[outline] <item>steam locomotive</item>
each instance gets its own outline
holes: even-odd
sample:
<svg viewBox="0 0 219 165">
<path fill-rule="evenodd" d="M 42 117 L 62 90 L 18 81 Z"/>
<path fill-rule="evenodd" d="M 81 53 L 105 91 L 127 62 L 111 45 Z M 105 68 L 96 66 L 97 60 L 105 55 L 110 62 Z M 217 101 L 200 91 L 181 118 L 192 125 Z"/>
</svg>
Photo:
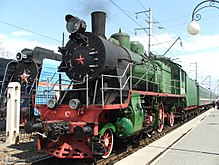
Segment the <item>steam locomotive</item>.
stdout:
<svg viewBox="0 0 219 165">
<path fill-rule="evenodd" d="M 41 70 L 45 70 L 45 67 L 47 67 L 47 71 L 49 66 L 45 66 L 44 60 L 47 59 L 53 60 L 45 65 L 51 66 L 56 61 L 61 61 L 62 57 L 61 55 L 50 50 L 39 47 L 35 47 L 33 50 L 25 48 L 20 52 L 16 54 L 16 60 L 8 60 L 8 61 L 1 73 L 2 80 L 0 90 L 0 118 L 3 123 L 5 123 L 6 114 L 7 100 L 7 87 L 10 82 L 19 82 L 21 85 L 21 101 L 20 107 L 21 111 L 20 122 L 20 126 L 22 126 L 29 121 L 33 121 L 37 118 L 39 118 L 39 114 L 37 114 L 37 110 L 34 107 L 36 90 L 39 84 L 39 80 L 42 79 L 42 74 L 46 72 Z M 6 124 L 2 124 L 0 128 L 5 130 L 5 125 Z M 52 76 L 57 66 L 53 68 L 53 73 L 50 73 Z M 47 77 L 49 77 L 48 75 L 47 73 Z"/>
<path fill-rule="evenodd" d="M 72 15 L 65 16 L 67 30 L 70 34 L 69 39 L 66 46 L 58 48 L 62 55 L 62 61 L 58 69 L 59 72 L 65 72 L 72 82 L 65 88 L 58 91 L 59 97 L 47 91 L 48 98 L 47 102 L 41 103 L 36 103 L 36 107 L 40 112 L 41 121 L 35 124 L 29 123 L 25 124 L 25 129 L 28 134 L 36 130 L 39 134 L 38 147 L 48 153 L 59 158 L 93 158 L 98 155 L 106 159 L 112 152 L 115 140 L 130 140 L 137 143 L 143 135 L 150 136 L 153 131 L 161 132 L 166 124 L 172 127 L 176 121 L 183 121 L 196 114 L 202 109 L 210 108 L 213 104 L 214 94 L 210 90 L 200 87 L 198 83 L 189 78 L 180 65 L 163 56 L 156 56 L 152 54 L 146 54 L 142 44 L 137 41 L 130 41 L 130 35 L 121 32 L 113 34 L 108 40 L 105 36 L 105 23 L 106 13 L 97 11 L 92 13 L 92 32 L 86 32 L 86 22 Z"/>
</svg>

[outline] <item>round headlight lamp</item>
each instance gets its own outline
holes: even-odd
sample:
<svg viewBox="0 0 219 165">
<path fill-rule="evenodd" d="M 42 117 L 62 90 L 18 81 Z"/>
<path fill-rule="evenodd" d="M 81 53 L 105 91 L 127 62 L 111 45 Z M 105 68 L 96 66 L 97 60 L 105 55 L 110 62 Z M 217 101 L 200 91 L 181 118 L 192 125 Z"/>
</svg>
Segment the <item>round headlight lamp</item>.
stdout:
<svg viewBox="0 0 219 165">
<path fill-rule="evenodd" d="M 69 105 L 71 109 L 77 109 L 80 105 L 81 104 L 79 100 L 77 99 L 72 99 L 69 101 Z"/>
<path fill-rule="evenodd" d="M 73 16 L 67 21 L 66 28 L 69 33 L 75 33 L 80 27 L 80 19 L 76 17 L 73 17 Z"/>
<path fill-rule="evenodd" d="M 17 53 L 16 58 L 19 62 L 20 61 L 22 60 L 22 54 L 21 53 Z"/>
<path fill-rule="evenodd" d="M 77 17 L 75 17 L 71 15 L 66 15 L 65 20 L 67 21 L 66 26 L 66 28 L 69 33 L 84 32 L 86 29 L 86 22 L 82 20 L 81 20 Z"/>
<path fill-rule="evenodd" d="M 55 107 L 57 104 L 57 100 L 55 99 L 49 99 L 47 103 L 47 106 L 51 109 L 55 108 Z"/>
<path fill-rule="evenodd" d="M 22 54 L 22 57 L 23 59 L 27 59 L 27 55 L 26 54 Z"/>
</svg>

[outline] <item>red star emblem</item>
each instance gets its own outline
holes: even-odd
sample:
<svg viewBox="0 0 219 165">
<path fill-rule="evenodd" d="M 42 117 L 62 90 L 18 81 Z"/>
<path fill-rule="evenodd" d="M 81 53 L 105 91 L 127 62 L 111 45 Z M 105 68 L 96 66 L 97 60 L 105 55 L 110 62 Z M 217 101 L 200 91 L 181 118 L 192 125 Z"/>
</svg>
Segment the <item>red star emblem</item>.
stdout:
<svg viewBox="0 0 219 165">
<path fill-rule="evenodd" d="M 21 79 L 22 82 L 27 83 L 28 82 L 27 78 L 29 77 L 28 73 L 27 75 L 25 69 L 22 75 L 20 75 Z"/>
<path fill-rule="evenodd" d="M 79 62 L 77 64 L 79 65 L 80 64 L 84 65 L 84 60 L 86 59 L 81 56 L 83 55 L 80 55 L 79 58 L 75 59 Z"/>
</svg>

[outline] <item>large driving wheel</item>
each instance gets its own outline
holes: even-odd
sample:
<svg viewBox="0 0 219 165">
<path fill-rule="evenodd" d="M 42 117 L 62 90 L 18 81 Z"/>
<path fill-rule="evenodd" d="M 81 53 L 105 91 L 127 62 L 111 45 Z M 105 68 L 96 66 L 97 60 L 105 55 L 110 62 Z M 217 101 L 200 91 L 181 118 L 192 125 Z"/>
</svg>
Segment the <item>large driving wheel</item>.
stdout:
<svg viewBox="0 0 219 165">
<path fill-rule="evenodd" d="M 106 158 L 109 157 L 110 153 L 111 154 L 113 147 L 113 141 L 114 143 L 113 138 L 113 133 L 111 129 L 106 129 L 102 136 L 101 137 L 101 142 L 105 148 L 106 151 L 104 155 L 102 155 L 102 158 Z"/>
<path fill-rule="evenodd" d="M 167 121 L 169 126 L 172 127 L 174 124 L 174 114 L 175 113 L 171 112 L 167 114 Z"/>
<path fill-rule="evenodd" d="M 162 131 L 164 127 L 164 107 L 162 103 L 160 103 L 158 107 L 158 121 L 157 125 L 158 125 L 157 131 L 159 132 L 163 132 Z"/>
</svg>

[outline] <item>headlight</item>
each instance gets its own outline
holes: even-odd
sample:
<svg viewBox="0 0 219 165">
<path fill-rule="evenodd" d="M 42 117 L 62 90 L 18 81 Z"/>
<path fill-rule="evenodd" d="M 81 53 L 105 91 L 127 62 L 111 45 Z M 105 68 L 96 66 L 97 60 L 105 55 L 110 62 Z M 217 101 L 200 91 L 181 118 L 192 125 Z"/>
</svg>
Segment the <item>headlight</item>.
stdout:
<svg viewBox="0 0 219 165">
<path fill-rule="evenodd" d="M 23 59 L 27 59 L 27 55 L 26 54 L 22 54 L 22 57 Z"/>
<path fill-rule="evenodd" d="M 21 53 L 17 53 L 16 58 L 18 61 L 22 60 L 22 54 Z"/>
<path fill-rule="evenodd" d="M 55 99 L 49 99 L 47 103 L 47 106 L 52 109 L 56 107 L 55 106 L 57 105 L 57 100 Z"/>
<path fill-rule="evenodd" d="M 74 33 L 78 30 L 80 26 L 80 22 L 79 18 L 75 17 L 71 17 L 68 21 L 66 25 L 66 28 L 69 33 Z"/>
<path fill-rule="evenodd" d="M 75 17 L 71 15 L 66 15 L 65 20 L 66 18 L 66 22 L 67 20 L 66 28 L 69 33 L 84 32 L 86 28 L 86 24 L 85 21 L 81 20 L 77 17 Z"/>
<path fill-rule="evenodd" d="M 75 109 L 79 107 L 81 103 L 80 102 L 78 99 L 72 99 L 69 101 L 69 105 L 71 109 Z"/>
</svg>

